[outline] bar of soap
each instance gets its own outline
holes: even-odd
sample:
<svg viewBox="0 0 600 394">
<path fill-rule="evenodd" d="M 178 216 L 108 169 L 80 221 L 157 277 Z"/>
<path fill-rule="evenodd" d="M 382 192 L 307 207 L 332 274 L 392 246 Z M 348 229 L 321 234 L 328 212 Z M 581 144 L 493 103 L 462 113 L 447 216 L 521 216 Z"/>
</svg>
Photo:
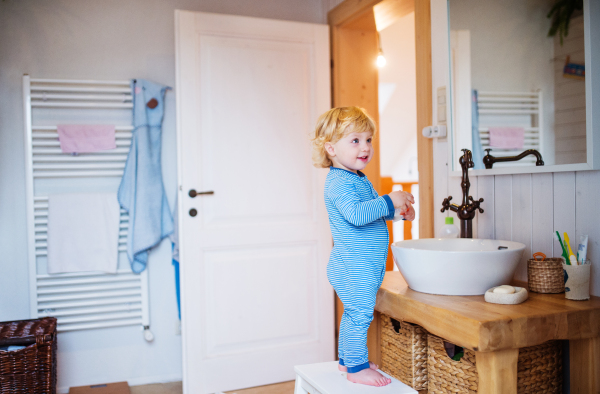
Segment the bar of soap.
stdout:
<svg viewBox="0 0 600 394">
<path fill-rule="evenodd" d="M 495 288 L 494 287 L 493 293 L 507 294 L 511 294 L 515 293 L 515 288 L 511 286 L 507 285 L 502 285 Z"/>
<path fill-rule="evenodd" d="M 484 297 L 485 301 L 489 303 L 512 305 L 519 304 L 527 300 L 528 296 L 528 291 L 521 287 L 514 287 L 515 293 L 510 294 L 502 293 L 493 293 L 494 288 L 487 290 Z"/>
</svg>

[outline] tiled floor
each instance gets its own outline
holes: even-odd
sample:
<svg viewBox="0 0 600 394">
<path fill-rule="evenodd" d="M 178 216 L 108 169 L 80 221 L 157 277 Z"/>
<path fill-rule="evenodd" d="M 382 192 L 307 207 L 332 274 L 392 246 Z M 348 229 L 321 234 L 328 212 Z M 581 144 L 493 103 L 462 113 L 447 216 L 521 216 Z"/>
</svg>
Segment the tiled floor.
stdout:
<svg viewBox="0 0 600 394">
<path fill-rule="evenodd" d="M 173 383 L 154 384 L 139 386 L 130 386 L 131 394 L 182 394 L 182 382 L 171 382 Z M 294 381 L 282 383 L 234 391 L 226 392 L 228 394 L 293 394 L 294 390 Z"/>
</svg>

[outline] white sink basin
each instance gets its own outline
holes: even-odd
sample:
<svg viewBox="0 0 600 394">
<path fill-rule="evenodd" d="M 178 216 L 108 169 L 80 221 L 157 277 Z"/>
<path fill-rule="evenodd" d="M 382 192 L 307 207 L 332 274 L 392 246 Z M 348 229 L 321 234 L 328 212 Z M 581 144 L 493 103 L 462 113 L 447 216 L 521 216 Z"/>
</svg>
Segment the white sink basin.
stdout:
<svg viewBox="0 0 600 394">
<path fill-rule="evenodd" d="M 433 294 L 446 295 L 482 295 L 487 290 L 498 285 L 509 284 L 523 253 L 525 245 L 521 243 L 508 241 L 484 239 L 420 239 L 395 242 L 391 246 L 396 264 L 410 288 L 416 291 Z M 498 249 L 505 246 L 507 249 Z"/>
</svg>

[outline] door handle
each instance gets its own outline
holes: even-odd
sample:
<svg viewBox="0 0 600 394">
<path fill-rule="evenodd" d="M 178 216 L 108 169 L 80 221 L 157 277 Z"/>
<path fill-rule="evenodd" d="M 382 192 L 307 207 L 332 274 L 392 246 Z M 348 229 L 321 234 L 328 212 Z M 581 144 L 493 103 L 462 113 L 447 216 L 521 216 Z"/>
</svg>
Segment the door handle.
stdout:
<svg viewBox="0 0 600 394">
<path fill-rule="evenodd" d="M 195 189 L 191 189 L 188 194 L 192 198 L 196 197 L 198 195 L 210 195 L 214 194 L 214 191 L 208 191 L 196 192 L 196 190 Z"/>
</svg>

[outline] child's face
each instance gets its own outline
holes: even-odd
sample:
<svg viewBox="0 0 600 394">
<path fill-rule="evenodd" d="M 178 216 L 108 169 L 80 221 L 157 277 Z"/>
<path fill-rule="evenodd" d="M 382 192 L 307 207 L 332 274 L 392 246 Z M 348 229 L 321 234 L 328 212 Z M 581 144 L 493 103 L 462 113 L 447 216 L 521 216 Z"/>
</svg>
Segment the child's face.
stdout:
<svg viewBox="0 0 600 394">
<path fill-rule="evenodd" d="M 360 170 L 363 170 L 371 160 L 373 155 L 372 138 L 372 133 L 368 132 L 357 133 L 353 132 L 342 138 L 334 144 L 330 143 L 325 143 L 325 148 L 331 159 L 334 167 L 342 168 L 355 173 Z"/>
</svg>

